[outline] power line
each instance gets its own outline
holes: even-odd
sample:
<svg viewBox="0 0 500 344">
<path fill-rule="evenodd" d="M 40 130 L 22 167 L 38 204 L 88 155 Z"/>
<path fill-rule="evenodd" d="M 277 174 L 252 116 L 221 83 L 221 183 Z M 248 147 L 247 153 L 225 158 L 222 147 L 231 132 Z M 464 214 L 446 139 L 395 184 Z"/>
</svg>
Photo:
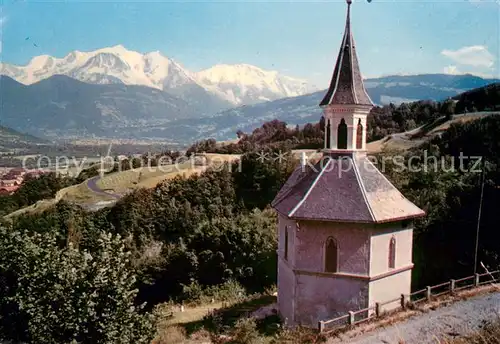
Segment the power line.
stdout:
<svg viewBox="0 0 500 344">
<path fill-rule="evenodd" d="M 481 220 L 482 208 L 484 192 L 485 178 L 485 160 L 483 155 L 482 160 L 482 169 L 481 186 L 481 190 L 479 206 L 477 223 L 476 236 L 475 248 L 474 263 L 474 274 L 478 273 L 477 272 L 477 264 L 478 254 L 479 238 L 480 224 Z"/>
</svg>

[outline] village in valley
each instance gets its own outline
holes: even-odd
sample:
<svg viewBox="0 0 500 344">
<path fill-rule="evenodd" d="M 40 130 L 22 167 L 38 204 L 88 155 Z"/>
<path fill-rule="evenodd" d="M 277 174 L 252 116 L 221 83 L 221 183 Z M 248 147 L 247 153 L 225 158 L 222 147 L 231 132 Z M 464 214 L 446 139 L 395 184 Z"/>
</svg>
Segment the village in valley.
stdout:
<svg viewBox="0 0 500 344">
<path fill-rule="evenodd" d="M 28 171 L 23 168 L 0 168 L 0 195 L 10 195 L 17 191 L 22 184 L 26 178 L 36 178 L 48 171 L 40 170 L 30 170 Z"/>
</svg>

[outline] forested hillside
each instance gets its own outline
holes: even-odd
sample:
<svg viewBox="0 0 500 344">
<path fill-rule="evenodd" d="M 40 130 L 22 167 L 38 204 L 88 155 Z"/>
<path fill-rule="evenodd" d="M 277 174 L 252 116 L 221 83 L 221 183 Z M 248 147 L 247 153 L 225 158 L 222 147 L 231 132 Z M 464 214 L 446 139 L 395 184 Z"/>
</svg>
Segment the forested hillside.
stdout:
<svg viewBox="0 0 500 344">
<path fill-rule="evenodd" d="M 5 148 L 16 147 L 16 148 L 23 145 L 32 144 L 47 143 L 47 141 L 38 138 L 31 135 L 21 133 L 14 130 L 10 128 L 0 125 L 0 150 L 3 146 Z"/>
<path fill-rule="evenodd" d="M 482 111 L 496 111 L 500 110 L 500 83 L 497 82 L 483 87 L 474 89 L 470 91 L 463 93 L 453 98 L 458 101 L 456 108 L 456 113 Z"/>
<path fill-rule="evenodd" d="M 321 146 L 322 134 L 321 123 L 300 128 L 287 128 L 286 124 L 274 121 L 248 135 L 240 133 L 241 141 L 230 148 L 244 153 L 240 162 L 211 169 L 200 175 L 166 181 L 151 189 L 141 189 L 121 199 L 115 206 L 90 213 L 74 205 L 62 202 L 42 213 L 22 216 L 5 222 L 0 229 L 0 337 L 30 343 L 87 343 L 90 335 L 98 343 L 148 343 L 155 334 L 151 309 L 160 302 L 171 300 L 178 302 L 196 302 L 206 295 L 217 300 L 233 295 L 265 291 L 276 283 L 276 217 L 269 204 L 297 164 L 293 159 L 281 161 L 259 159 L 257 152 L 283 150 L 304 145 Z M 427 216 L 415 223 L 413 289 L 472 274 L 473 270 L 476 229 L 483 174 L 477 171 L 476 158 L 460 160 L 460 156 L 484 158 L 484 192 L 479 241 L 479 260 L 492 269 L 500 266 L 500 234 L 496 217 L 500 195 L 500 116 L 492 116 L 475 121 L 453 125 L 440 136 L 422 146 L 407 152 L 397 160 L 387 153 L 378 157 L 379 167 L 408 198 L 427 212 Z M 379 108 L 370 119 L 368 131 L 372 140 L 390 132 L 402 131 L 453 112 L 453 102 L 440 103 L 420 103 Z M 221 149 L 217 142 L 194 145 L 191 151 Z M 49 187 L 55 189 L 64 186 L 62 180 L 43 181 Z M 25 198 L 37 199 L 29 188 Z"/>
<path fill-rule="evenodd" d="M 413 287 L 417 288 L 448 279 L 469 274 L 473 271 L 475 240 L 479 209 L 483 172 L 484 168 L 484 190 L 479 242 L 478 259 L 490 268 L 498 268 L 500 264 L 500 235 L 496 219 L 497 205 L 500 200 L 500 134 L 500 116 L 496 115 L 463 124 L 454 124 L 440 137 L 404 154 L 402 163 L 388 159 L 384 165 L 379 167 L 407 197 L 427 212 L 426 217 L 416 222 L 414 242 L 414 264 Z"/>
<path fill-rule="evenodd" d="M 264 147 L 268 148 L 272 147 L 283 149 L 314 149 L 323 147 L 324 133 L 324 121 L 322 117 L 319 122 L 314 124 L 308 123 L 302 127 L 296 126 L 291 128 L 284 122 L 277 120 L 264 123 L 261 127 L 256 129 L 250 134 L 246 134 L 241 131 L 237 133 L 239 139 L 237 143 L 221 144 L 214 139 L 207 139 L 195 143 L 188 149 L 188 153 L 197 152 L 240 154 Z M 422 101 L 396 106 L 392 104 L 381 107 L 375 107 L 368 117 L 368 127 L 367 138 L 368 142 L 383 138 L 388 135 L 410 130 L 431 122 L 443 116 L 452 116 L 455 112 L 455 103 L 450 100 L 444 102 Z"/>
<path fill-rule="evenodd" d="M 454 98 L 439 102 L 427 100 L 401 104 L 397 106 L 393 104 L 374 107 L 368 117 L 368 123 L 367 142 L 381 139 L 391 134 L 407 131 L 430 123 L 442 117 L 449 120 L 453 115 L 481 111 L 494 111 L 499 110 L 500 98 L 500 83 L 494 83 L 489 85 L 463 93 Z M 240 154 L 263 146 L 267 147 L 271 146 L 290 149 L 313 149 L 323 147 L 324 121 L 322 117 L 319 122 L 313 124 L 309 123 L 301 127 L 295 126 L 290 128 L 284 121 L 274 120 L 266 123 L 249 134 L 237 131 L 238 143 L 220 144 L 214 139 L 207 139 L 196 142 L 189 148 L 187 152 L 204 152 Z"/>
</svg>

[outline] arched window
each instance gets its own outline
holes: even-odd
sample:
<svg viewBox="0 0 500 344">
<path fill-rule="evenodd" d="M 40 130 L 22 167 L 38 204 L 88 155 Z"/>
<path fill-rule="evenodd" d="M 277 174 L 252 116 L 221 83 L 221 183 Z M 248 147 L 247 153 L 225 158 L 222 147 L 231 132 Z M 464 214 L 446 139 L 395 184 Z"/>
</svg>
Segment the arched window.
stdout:
<svg viewBox="0 0 500 344">
<path fill-rule="evenodd" d="M 327 120 L 326 133 L 326 147 L 324 147 L 328 149 L 331 148 L 331 127 L 330 120 Z"/>
<path fill-rule="evenodd" d="M 338 248 L 336 240 L 331 237 L 327 239 L 325 247 L 325 272 L 329 272 L 332 273 L 337 272 L 338 268 Z"/>
<path fill-rule="evenodd" d="M 340 149 L 347 149 L 347 145 L 348 137 L 347 139 L 348 133 L 348 129 L 344 119 L 342 119 L 338 127 L 337 134 L 337 148 Z"/>
<path fill-rule="evenodd" d="M 393 236 L 390 241 L 389 248 L 389 260 L 388 264 L 390 269 L 394 269 L 395 268 L 396 252 L 396 240 Z"/>
<path fill-rule="evenodd" d="M 363 126 L 361 122 L 361 119 L 359 119 L 357 127 L 356 144 L 356 149 L 362 149 L 363 147 Z"/>
<path fill-rule="evenodd" d="M 288 226 L 285 226 L 284 241 L 284 259 L 287 260 L 288 260 Z"/>
</svg>

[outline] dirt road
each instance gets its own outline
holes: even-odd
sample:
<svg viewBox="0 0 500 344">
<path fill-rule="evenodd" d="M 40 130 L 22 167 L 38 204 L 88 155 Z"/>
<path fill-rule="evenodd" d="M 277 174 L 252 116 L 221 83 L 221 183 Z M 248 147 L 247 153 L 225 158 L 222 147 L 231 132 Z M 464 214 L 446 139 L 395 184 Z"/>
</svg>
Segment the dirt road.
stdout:
<svg viewBox="0 0 500 344">
<path fill-rule="evenodd" d="M 479 328 L 486 322 L 500 318 L 500 292 L 477 296 L 463 301 L 459 301 L 448 306 L 444 307 L 414 316 L 402 322 L 398 323 L 363 334 L 355 338 L 349 339 L 344 335 L 340 338 L 333 338 L 328 341 L 328 344 L 346 343 L 357 344 L 397 344 L 401 343 L 410 344 L 433 344 L 444 343 L 443 339 L 448 339 L 461 336 L 472 333 Z"/>
</svg>

